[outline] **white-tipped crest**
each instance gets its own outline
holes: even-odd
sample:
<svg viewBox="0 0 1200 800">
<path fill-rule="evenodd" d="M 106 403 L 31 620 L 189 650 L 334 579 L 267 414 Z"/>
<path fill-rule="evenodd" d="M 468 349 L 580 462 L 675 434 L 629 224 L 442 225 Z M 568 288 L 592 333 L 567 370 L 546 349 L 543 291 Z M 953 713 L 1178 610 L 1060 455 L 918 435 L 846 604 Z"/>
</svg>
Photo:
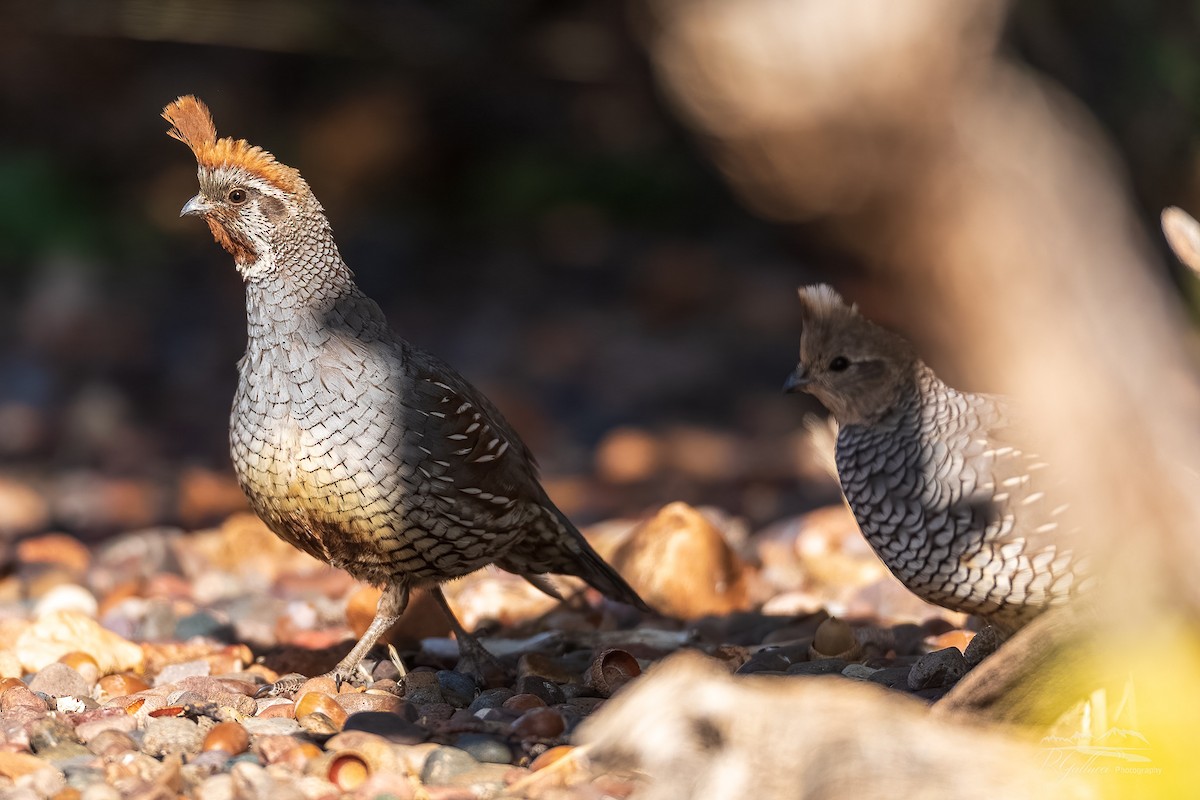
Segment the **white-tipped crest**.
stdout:
<svg viewBox="0 0 1200 800">
<path fill-rule="evenodd" d="M 841 296 L 827 283 L 800 287 L 797 292 L 806 316 L 819 318 L 828 317 L 840 312 L 857 313 L 857 305 L 847 305 Z"/>
</svg>

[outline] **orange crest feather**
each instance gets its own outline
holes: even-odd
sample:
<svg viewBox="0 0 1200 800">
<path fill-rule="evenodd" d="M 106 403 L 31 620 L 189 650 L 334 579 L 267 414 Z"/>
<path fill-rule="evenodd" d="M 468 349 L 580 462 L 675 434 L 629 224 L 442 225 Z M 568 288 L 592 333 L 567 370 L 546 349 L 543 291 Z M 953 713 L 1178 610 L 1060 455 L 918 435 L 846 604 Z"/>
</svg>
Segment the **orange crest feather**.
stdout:
<svg viewBox="0 0 1200 800">
<path fill-rule="evenodd" d="M 168 132 L 169 136 L 182 142 L 190 148 L 201 166 L 215 168 L 223 166 L 238 167 L 258 176 L 284 191 L 296 193 L 304 184 L 298 171 L 277 161 L 271 153 L 242 139 L 235 140 L 230 137 L 217 139 L 215 125 L 208 107 L 193 95 L 184 95 L 165 107 L 161 116 L 173 126 Z"/>
</svg>

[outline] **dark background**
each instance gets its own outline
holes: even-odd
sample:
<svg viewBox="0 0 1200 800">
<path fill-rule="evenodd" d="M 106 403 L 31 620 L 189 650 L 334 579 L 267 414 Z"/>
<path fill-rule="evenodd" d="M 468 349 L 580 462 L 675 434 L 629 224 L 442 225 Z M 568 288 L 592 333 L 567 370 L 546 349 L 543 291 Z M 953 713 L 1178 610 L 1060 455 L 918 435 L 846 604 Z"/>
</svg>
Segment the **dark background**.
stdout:
<svg viewBox="0 0 1200 800">
<path fill-rule="evenodd" d="M 862 274 L 803 227 L 774 226 L 741 208 L 657 88 L 645 48 L 654 24 L 652 9 L 636 3 L 572 2 L 91 2 L 0 4 L 0 528 L 25 532 L 58 527 L 90 534 L 155 523 L 205 524 L 238 505 L 228 490 L 227 415 L 244 338 L 241 280 L 202 224 L 176 216 L 195 189 L 195 164 L 186 148 L 166 137 L 159 110 L 179 94 L 196 93 L 212 107 L 219 134 L 246 138 L 301 170 L 326 208 L 346 259 L 404 336 L 455 365 L 497 402 L 539 455 L 552 494 L 581 521 L 642 512 L 673 499 L 718 505 L 760 524 L 837 496 L 828 480 L 818 480 L 798 428 L 811 403 L 778 394 L 797 347 L 796 284 L 830 279 L 883 321 L 904 316 L 860 283 Z M 1113 138 L 1149 227 L 1164 203 L 1198 207 L 1196 135 L 1200 103 L 1199 4 L 1030 0 L 1016 5 L 1004 46 L 1081 98 Z M 1183 292 L 1192 285 L 1164 256 Z M 939 343 L 921 342 L 936 367 Z"/>
</svg>

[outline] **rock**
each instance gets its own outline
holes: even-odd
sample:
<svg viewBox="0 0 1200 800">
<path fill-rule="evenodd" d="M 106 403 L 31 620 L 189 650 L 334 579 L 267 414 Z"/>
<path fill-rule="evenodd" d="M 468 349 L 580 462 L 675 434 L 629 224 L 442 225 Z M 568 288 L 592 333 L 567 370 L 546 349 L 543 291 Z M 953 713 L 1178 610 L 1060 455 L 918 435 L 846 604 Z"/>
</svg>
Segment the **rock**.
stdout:
<svg viewBox="0 0 1200 800">
<path fill-rule="evenodd" d="M 153 683 L 156 687 L 172 684 L 189 677 L 209 676 L 210 668 L 208 660 L 199 659 L 165 666 L 156 676 Z"/>
<path fill-rule="evenodd" d="M 421 774 L 421 781 L 426 785 L 441 785 L 449 783 L 456 777 L 467 773 L 476 768 L 479 764 L 471 755 L 458 748 L 442 746 L 431 752 L 425 761 Z"/>
<path fill-rule="evenodd" d="M 19 636 L 14 647 L 23 667 L 30 671 L 36 672 L 70 652 L 79 651 L 92 655 L 103 673 L 109 673 L 140 669 L 145 661 L 142 648 L 104 629 L 93 619 L 77 611 L 62 610 L 40 617 Z"/>
<path fill-rule="evenodd" d="M 444 700 L 457 708 L 467 707 L 474 699 L 477 692 L 477 687 L 474 679 L 462 673 L 448 670 L 441 670 L 436 673 L 441 693 Z"/>
<path fill-rule="evenodd" d="M 836 658 L 826 658 L 795 663 L 785 669 L 788 675 L 817 675 L 840 674 L 849 665 L 844 659 Z"/>
<path fill-rule="evenodd" d="M 552 705 L 564 701 L 563 693 L 557 684 L 537 676 L 530 675 L 518 679 L 514 689 L 519 694 L 532 694 L 543 700 L 546 705 Z"/>
<path fill-rule="evenodd" d="M 347 719 L 343 727 L 343 732 L 360 731 L 377 735 L 397 744 L 411 745 L 423 742 L 429 738 L 430 730 L 416 724 L 415 719 L 407 719 L 396 713 L 366 711 L 352 714 Z"/>
<path fill-rule="evenodd" d="M 911 666 L 895 666 L 877 669 L 874 673 L 868 676 L 867 680 L 874 683 L 878 683 L 885 686 L 902 690 L 906 690 L 908 686 L 908 678 L 911 671 Z"/>
<path fill-rule="evenodd" d="M 535 708 L 527 711 L 511 724 L 513 735 L 521 739 L 546 740 L 556 738 L 564 732 L 566 725 L 563 717 L 556 709 L 546 708 Z"/>
<path fill-rule="evenodd" d="M 220 620 L 209 612 L 199 611 L 181 617 L 177 620 L 174 633 L 175 639 L 186 640 L 196 637 L 204 637 L 228 641 L 235 638 L 235 630 L 233 626 Z"/>
<path fill-rule="evenodd" d="M 859 663 L 851 663 L 844 668 L 841 673 L 845 677 L 854 679 L 863 680 L 869 679 L 877 670 Z"/>
<path fill-rule="evenodd" d="M 748 608 L 750 604 L 743 562 L 708 518 L 698 510 L 681 501 L 664 506 L 655 516 L 635 528 L 617 548 L 611 559 L 612 564 L 653 608 L 666 615 L 687 620 L 709 615 L 721 615 Z"/>
<path fill-rule="evenodd" d="M 67 610 L 77 612 L 92 618 L 96 617 L 98 610 L 98 603 L 94 595 L 82 586 L 68 583 L 55 586 L 40 597 L 34 607 L 34 617 L 41 617 L 54 612 Z"/>
<path fill-rule="evenodd" d="M 29 690 L 52 697 L 90 697 L 92 687 L 76 670 L 62 663 L 56 662 L 47 665 L 37 672 L 29 684 Z"/>
<path fill-rule="evenodd" d="M 393 694 L 382 692 L 350 692 L 336 695 L 334 699 L 349 714 L 365 712 L 383 712 L 400 715 L 405 714 L 411 714 L 410 720 L 416 718 L 415 710 L 411 704 Z"/>
<path fill-rule="evenodd" d="M 199 752 L 203 744 L 204 736 L 196 722 L 182 717 L 151 717 L 146 720 L 145 734 L 142 741 L 142 751 L 155 757 L 172 755 L 189 756 Z"/>
<path fill-rule="evenodd" d="M 403 680 L 404 692 L 404 699 L 408 702 L 418 706 L 445 702 L 441 689 L 437 673 L 424 670 L 415 670 L 408 673 Z"/>
<path fill-rule="evenodd" d="M 914 691 L 951 686 L 967 672 L 968 666 L 963 653 L 956 648 L 951 647 L 929 653 L 919 659 L 913 666 L 908 677 L 908 687 Z"/>
<path fill-rule="evenodd" d="M 507 764 L 511 763 L 513 756 L 512 750 L 502 739 L 484 734 L 467 733 L 459 736 L 455 742 L 455 746 L 467 753 L 477 761 L 486 763 Z"/>
<path fill-rule="evenodd" d="M 649 432 L 640 429 L 628 427 L 618 427 L 609 431 L 596 446 L 594 459 L 597 475 L 607 481 L 620 484 L 632 483 L 644 480 L 652 476 L 661 464 L 661 445 Z"/>
<path fill-rule="evenodd" d="M 265 735 L 270 736 L 274 735 L 289 736 L 301 732 L 301 727 L 295 719 L 278 717 L 274 718 L 263 718 L 253 717 L 241 721 L 251 736 Z"/>
<path fill-rule="evenodd" d="M 472 714 L 482 709 L 498 708 L 502 705 L 515 694 L 512 689 L 506 688 L 498 688 L 483 690 L 470 704 L 467 708 Z"/>
<path fill-rule="evenodd" d="M 50 522 L 50 513 L 49 506 L 42 494 L 27 484 L 8 478 L 0 478 L 0 536 L 9 541 L 16 536 L 46 529 Z"/>
<path fill-rule="evenodd" d="M 102 708 L 92 712 L 87 712 L 79 716 L 87 719 L 77 719 L 75 730 L 76 736 L 82 741 L 90 745 L 107 732 L 122 733 L 129 733 L 137 729 L 138 723 L 136 717 L 130 715 L 121 709 Z"/>
<path fill-rule="evenodd" d="M 974 636 L 967 645 L 964 651 L 964 657 L 969 668 L 973 668 L 998 649 L 1004 640 L 1002 634 L 994 627 L 989 625 L 985 627 Z"/>
</svg>

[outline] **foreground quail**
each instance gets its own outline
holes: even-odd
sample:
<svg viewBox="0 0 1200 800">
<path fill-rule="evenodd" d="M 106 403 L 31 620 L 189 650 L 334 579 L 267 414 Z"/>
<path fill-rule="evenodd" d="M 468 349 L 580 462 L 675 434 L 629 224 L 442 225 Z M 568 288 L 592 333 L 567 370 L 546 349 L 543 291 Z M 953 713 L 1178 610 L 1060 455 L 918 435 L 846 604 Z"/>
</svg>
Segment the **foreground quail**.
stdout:
<svg viewBox="0 0 1200 800">
<path fill-rule="evenodd" d="M 393 334 L 379 306 L 361 292 L 341 257 L 322 208 L 298 172 L 243 140 L 217 137 L 208 108 L 195 97 L 185 95 L 163 109 L 172 136 L 189 146 L 198 160 L 200 192 L 183 206 L 181 215 L 202 217 L 217 241 L 233 256 L 246 287 L 248 341 L 231 414 L 231 453 L 237 477 L 254 510 L 279 537 L 319 559 L 384 589 L 374 620 L 357 645 L 330 673 L 340 681 L 350 677 L 365 654 L 405 609 L 411 588 L 427 586 L 453 621 L 462 652 L 458 668 L 479 671 L 474 660 L 489 657 L 455 620 L 438 585 L 493 563 L 554 594 L 552 584 L 540 576 L 550 571 L 578 576 L 609 597 L 646 609 L 636 593 L 607 565 L 549 499 L 538 481 L 533 456 L 494 406 L 454 370 Z"/>
<path fill-rule="evenodd" d="M 1064 603 L 1086 583 L 1084 562 L 1070 547 L 1075 535 L 1065 517 L 1066 507 L 1053 497 L 1055 488 L 1042 462 L 1016 445 L 1004 400 L 995 396 L 962 392 L 945 384 L 917 357 L 908 341 L 866 320 L 827 285 L 801 288 L 802 328 L 799 364 L 785 382 L 785 392 L 804 390 L 825 404 L 840 425 L 835 455 L 841 487 L 866 539 L 893 574 L 918 596 L 939 606 L 980 616 L 1003 632 L 1014 631 L 1051 606 Z"/>
</svg>

